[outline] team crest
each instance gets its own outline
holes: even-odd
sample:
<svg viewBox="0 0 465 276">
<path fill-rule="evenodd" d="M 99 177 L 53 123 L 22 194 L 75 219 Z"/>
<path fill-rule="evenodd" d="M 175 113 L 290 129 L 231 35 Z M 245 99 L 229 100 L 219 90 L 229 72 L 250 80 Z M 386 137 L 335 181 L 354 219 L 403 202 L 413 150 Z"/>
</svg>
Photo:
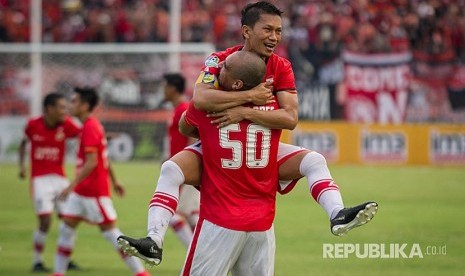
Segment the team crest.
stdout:
<svg viewBox="0 0 465 276">
<path fill-rule="evenodd" d="M 215 82 L 215 75 L 214 75 L 210 73 L 205 72 L 203 77 L 202 79 L 202 83 L 209 84 L 211 84 Z"/>
<path fill-rule="evenodd" d="M 63 131 L 63 128 L 59 128 L 57 131 L 56 135 L 55 136 L 55 140 L 58 141 L 63 141 L 65 139 L 65 135 Z"/>
<path fill-rule="evenodd" d="M 219 59 L 217 56 L 210 56 L 210 58 L 209 56 L 205 62 L 205 66 L 208 67 L 212 67 L 216 68 L 218 67 Z"/>
</svg>

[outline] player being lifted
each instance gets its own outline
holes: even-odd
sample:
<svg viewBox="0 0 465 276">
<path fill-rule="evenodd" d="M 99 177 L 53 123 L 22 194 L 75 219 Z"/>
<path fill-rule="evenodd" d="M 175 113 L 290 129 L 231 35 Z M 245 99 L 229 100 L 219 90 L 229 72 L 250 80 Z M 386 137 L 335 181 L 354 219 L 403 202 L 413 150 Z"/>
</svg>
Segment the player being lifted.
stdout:
<svg viewBox="0 0 465 276">
<path fill-rule="evenodd" d="M 244 44 L 213 54 L 208 58 L 195 86 L 193 102 L 197 108 L 214 113 L 212 122 L 221 127 L 247 119 L 265 127 L 285 129 L 294 129 L 298 121 L 297 98 L 293 72 L 289 61 L 273 53 L 280 41 L 282 32 L 281 11 L 271 3 L 262 1 L 247 5 L 242 11 L 241 28 Z M 377 212 L 377 202 L 367 202 L 351 208 L 345 208 L 339 188 L 333 180 L 324 157 L 317 152 L 280 142 L 278 151 L 279 181 L 278 192 L 284 194 L 290 192 L 300 178 L 306 177 L 311 195 L 322 207 L 330 218 L 330 230 L 335 235 L 343 235 L 352 229 L 370 221 Z M 263 58 L 267 65 L 265 80 L 273 80 L 272 89 L 263 83 L 253 89 L 242 92 L 230 92 L 218 90 L 213 84 L 218 77 L 220 70 L 219 63 L 232 53 L 240 50 L 254 52 Z M 184 150 L 163 164 L 152 201 L 157 199 L 162 194 L 168 195 L 177 201 L 179 196 L 177 190 L 182 183 L 198 183 L 202 160 L 189 150 Z M 139 240 L 123 237 L 119 239 L 121 244 L 129 243 L 129 247 L 140 257 L 151 263 L 158 263 L 161 259 L 161 249 L 169 219 L 172 215 L 167 206 L 152 206 L 149 210 L 148 237 Z M 241 105 L 248 103 L 263 105 L 273 100 L 274 93 L 281 109 L 269 111 L 250 109 L 246 112 Z M 176 210 L 175 203 L 169 209 Z"/>
</svg>

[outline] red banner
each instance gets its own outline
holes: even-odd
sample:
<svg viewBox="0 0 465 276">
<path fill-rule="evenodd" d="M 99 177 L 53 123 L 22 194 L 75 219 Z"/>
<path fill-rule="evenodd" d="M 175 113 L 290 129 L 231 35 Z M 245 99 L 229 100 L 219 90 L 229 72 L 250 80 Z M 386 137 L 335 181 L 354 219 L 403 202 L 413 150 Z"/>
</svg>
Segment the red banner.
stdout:
<svg viewBox="0 0 465 276">
<path fill-rule="evenodd" d="M 349 122 L 366 123 L 379 123 L 383 124 L 392 123 L 396 124 L 404 122 L 407 103 L 409 84 L 411 72 L 409 64 L 411 57 L 410 53 L 363 54 L 358 54 L 347 52 L 343 52 L 343 58 L 345 65 L 345 77 L 344 81 L 347 94 L 345 106 L 345 114 L 346 118 Z"/>
</svg>

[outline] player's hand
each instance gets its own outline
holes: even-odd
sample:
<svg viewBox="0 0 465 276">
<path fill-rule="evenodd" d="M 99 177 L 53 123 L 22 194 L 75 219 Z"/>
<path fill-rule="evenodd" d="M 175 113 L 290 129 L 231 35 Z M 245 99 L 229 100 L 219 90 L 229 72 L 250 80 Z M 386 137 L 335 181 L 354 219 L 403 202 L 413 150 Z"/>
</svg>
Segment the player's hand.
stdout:
<svg viewBox="0 0 465 276">
<path fill-rule="evenodd" d="M 272 85 L 268 82 L 263 82 L 249 91 L 252 91 L 250 95 L 252 98 L 251 102 L 256 105 L 263 105 L 273 103 L 275 102 L 275 99 L 272 93 Z"/>
<path fill-rule="evenodd" d="M 19 174 L 18 175 L 20 179 L 25 179 L 26 177 L 26 168 L 24 166 L 20 166 Z"/>
<path fill-rule="evenodd" d="M 115 192 L 119 197 L 123 197 L 125 193 L 125 189 L 124 188 L 119 182 L 115 182 L 114 184 L 113 182 L 113 188 Z"/>
<path fill-rule="evenodd" d="M 218 128 L 220 128 L 226 126 L 230 124 L 237 123 L 245 119 L 244 114 L 251 108 L 241 106 L 237 106 L 220 112 L 207 114 L 207 117 L 214 118 L 211 122 L 212 124 L 216 124 Z"/>
<path fill-rule="evenodd" d="M 63 201 L 65 201 L 71 192 L 73 191 L 74 187 L 70 186 L 69 186 L 63 190 L 58 197 L 58 200 Z"/>
</svg>

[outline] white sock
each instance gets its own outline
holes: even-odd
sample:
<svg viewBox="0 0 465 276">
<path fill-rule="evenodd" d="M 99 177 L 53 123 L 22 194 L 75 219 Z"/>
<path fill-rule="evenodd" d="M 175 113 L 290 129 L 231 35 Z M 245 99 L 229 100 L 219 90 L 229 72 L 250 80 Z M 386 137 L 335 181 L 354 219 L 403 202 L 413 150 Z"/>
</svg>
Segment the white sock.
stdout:
<svg viewBox="0 0 465 276">
<path fill-rule="evenodd" d="M 179 198 L 179 190 L 185 179 L 182 171 L 175 162 L 169 160 L 163 163 L 155 192 L 149 206 L 148 217 L 148 236 L 154 240 L 161 249 L 163 241 L 171 219 L 176 211 Z"/>
<path fill-rule="evenodd" d="M 34 249 L 33 260 L 33 264 L 43 262 L 43 258 L 42 254 L 45 246 L 45 244 L 47 233 L 40 231 L 42 230 L 36 229 L 38 230 L 34 231 L 33 237 Z"/>
<path fill-rule="evenodd" d="M 74 248 L 76 237 L 76 231 L 72 228 L 67 225 L 63 222 L 61 222 L 59 233 L 58 244 L 58 248 L 57 253 L 55 259 L 54 272 L 56 273 L 65 274 L 68 266 L 70 257 Z"/>
<path fill-rule="evenodd" d="M 135 257 L 128 256 L 123 253 L 122 252 L 119 247 L 117 241 L 117 237 L 118 237 L 123 234 L 122 233 L 118 228 L 115 228 L 102 232 L 102 234 L 106 240 L 108 240 L 121 255 L 124 261 L 131 271 L 136 274 L 145 271 L 144 267 L 140 261 Z"/>
<path fill-rule="evenodd" d="M 332 180 L 332 177 L 328 168 L 326 160 L 320 153 L 312 151 L 304 157 L 300 165 L 300 171 L 302 175 L 306 176 L 312 195 L 315 199 L 325 211 L 330 218 L 330 219 L 334 218 L 339 211 L 344 208 L 343 200 L 338 187 Z"/>
</svg>

